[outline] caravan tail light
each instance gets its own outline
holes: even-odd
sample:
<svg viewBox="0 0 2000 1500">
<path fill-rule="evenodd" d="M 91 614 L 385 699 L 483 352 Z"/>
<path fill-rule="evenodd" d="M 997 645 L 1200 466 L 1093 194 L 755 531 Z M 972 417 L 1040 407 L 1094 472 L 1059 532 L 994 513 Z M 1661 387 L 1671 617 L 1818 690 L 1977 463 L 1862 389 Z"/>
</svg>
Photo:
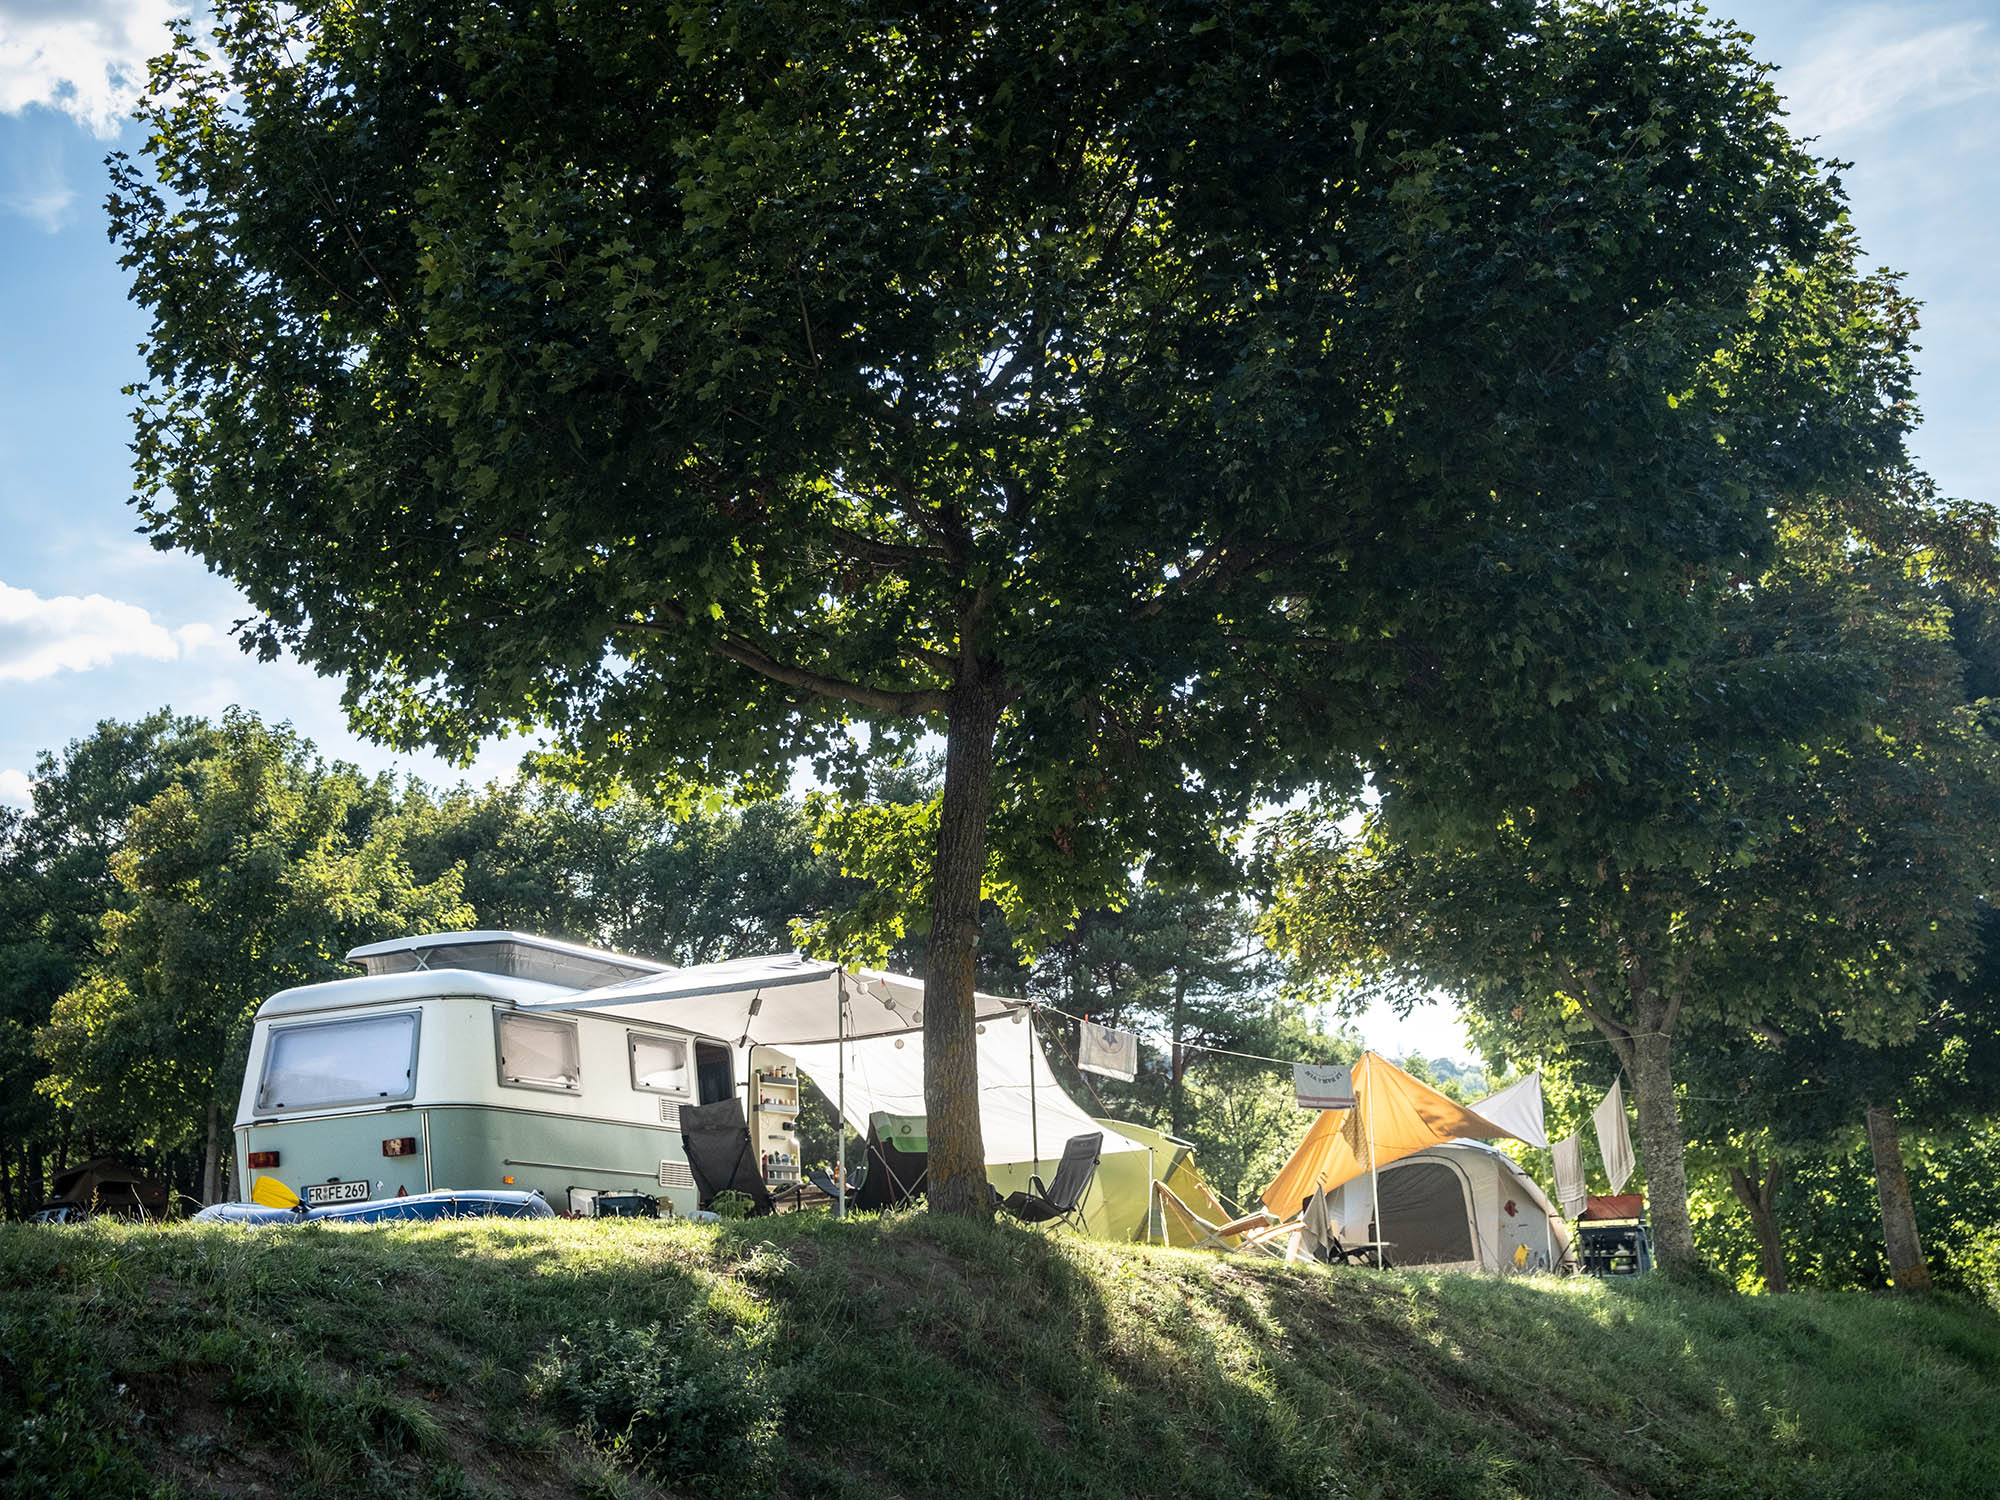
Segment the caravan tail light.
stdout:
<svg viewBox="0 0 2000 1500">
<path fill-rule="evenodd" d="M 411 1156 L 417 1153 L 418 1143 L 415 1138 L 386 1139 L 382 1143 L 382 1152 L 385 1157 L 398 1157 Z"/>
<path fill-rule="evenodd" d="M 276 1169 L 280 1164 L 280 1153 L 275 1150 L 250 1152 L 247 1159 L 249 1169 Z"/>
</svg>

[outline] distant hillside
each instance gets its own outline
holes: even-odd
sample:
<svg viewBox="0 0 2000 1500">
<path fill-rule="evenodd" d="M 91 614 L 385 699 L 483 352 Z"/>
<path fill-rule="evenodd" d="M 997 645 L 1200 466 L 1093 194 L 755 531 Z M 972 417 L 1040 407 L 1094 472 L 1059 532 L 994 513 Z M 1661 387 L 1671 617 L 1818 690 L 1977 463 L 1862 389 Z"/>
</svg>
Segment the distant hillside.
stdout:
<svg viewBox="0 0 2000 1500">
<path fill-rule="evenodd" d="M 1194 1497 L 1773 1497 L 1939 1500 L 1995 1493 L 2000 1456 L 2000 1320 L 1965 1303 L 1826 1294 L 1750 1300 L 1673 1288 L 1285 1268 L 917 1218 L 840 1225 L 809 1217 L 718 1227 L 607 1222 L 352 1229 L 0 1229 L 0 1494 L 43 1495 L 409 1496 Z"/>
</svg>

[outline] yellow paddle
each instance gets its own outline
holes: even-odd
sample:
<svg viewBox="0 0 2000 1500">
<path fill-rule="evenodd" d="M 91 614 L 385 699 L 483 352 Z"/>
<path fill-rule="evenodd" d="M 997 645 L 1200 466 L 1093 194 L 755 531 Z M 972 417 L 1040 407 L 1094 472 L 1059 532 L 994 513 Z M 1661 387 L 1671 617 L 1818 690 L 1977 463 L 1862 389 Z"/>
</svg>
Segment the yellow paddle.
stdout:
<svg viewBox="0 0 2000 1500">
<path fill-rule="evenodd" d="M 298 1207 L 301 1201 L 299 1195 L 276 1178 L 264 1176 L 254 1180 L 251 1195 L 251 1200 L 259 1205 L 282 1209 L 292 1209 Z"/>
</svg>

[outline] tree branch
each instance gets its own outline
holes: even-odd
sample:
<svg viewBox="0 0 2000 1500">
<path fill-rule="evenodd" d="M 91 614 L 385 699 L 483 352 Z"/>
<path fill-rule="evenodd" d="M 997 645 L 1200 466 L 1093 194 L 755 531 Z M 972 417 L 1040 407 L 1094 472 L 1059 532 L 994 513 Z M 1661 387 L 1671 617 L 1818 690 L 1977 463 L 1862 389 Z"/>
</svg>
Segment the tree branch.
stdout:
<svg viewBox="0 0 2000 1500">
<path fill-rule="evenodd" d="M 885 690 L 817 673 L 782 661 L 743 637 L 726 635 L 706 643 L 711 652 L 779 683 L 816 697 L 849 702 L 903 717 L 945 712 L 946 695 L 938 689 Z M 660 634 L 670 633 L 674 626 L 638 619 L 621 622 L 617 628 Z M 686 610 L 670 602 L 660 606 L 679 627 L 689 623 Z"/>
</svg>

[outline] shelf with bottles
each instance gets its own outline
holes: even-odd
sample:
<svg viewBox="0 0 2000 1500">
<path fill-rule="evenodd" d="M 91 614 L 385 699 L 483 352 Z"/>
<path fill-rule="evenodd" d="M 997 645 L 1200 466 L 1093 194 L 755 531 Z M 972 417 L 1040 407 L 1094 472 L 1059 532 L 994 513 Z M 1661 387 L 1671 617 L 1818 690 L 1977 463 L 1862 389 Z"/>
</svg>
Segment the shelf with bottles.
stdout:
<svg viewBox="0 0 2000 1500">
<path fill-rule="evenodd" d="M 796 1184 L 801 1180 L 801 1170 L 796 1156 L 788 1151 L 763 1153 L 762 1170 L 764 1179 L 769 1185 Z"/>
</svg>

